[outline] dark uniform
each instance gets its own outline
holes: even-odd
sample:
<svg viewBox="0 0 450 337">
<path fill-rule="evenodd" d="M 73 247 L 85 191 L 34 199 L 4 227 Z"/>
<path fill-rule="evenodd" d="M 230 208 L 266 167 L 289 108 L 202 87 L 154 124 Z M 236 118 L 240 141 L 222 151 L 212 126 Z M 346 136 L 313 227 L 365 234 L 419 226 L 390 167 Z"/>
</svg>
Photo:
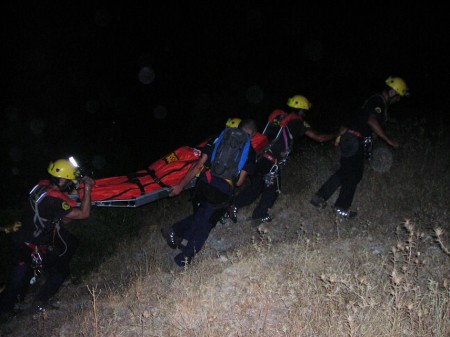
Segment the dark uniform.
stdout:
<svg viewBox="0 0 450 337">
<path fill-rule="evenodd" d="M 347 212 L 351 206 L 357 186 L 363 176 L 365 155 L 370 157 L 372 130 L 368 123 L 369 117 L 373 114 L 381 125 L 384 125 L 387 120 L 388 103 L 379 93 L 370 97 L 365 103 L 358 113 L 345 125 L 346 131 L 341 137 L 339 145 L 341 152 L 340 167 L 322 186 L 316 194 L 317 196 L 325 201 L 329 199 L 339 187 L 341 187 L 339 195 L 335 203 L 336 209 Z"/>
<path fill-rule="evenodd" d="M 196 253 L 201 250 L 209 235 L 210 231 L 215 225 L 228 206 L 233 195 L 234 183 L 214 176 L 209 173 L 211 171 L 203 171 L 198 178 L 198 181 L 195 192 L 196 207 L 193 214 L 178 222 L 172 226 L 173 233 L 178 237 L 187 240 L 187 245 L 177 247 L 182 250 L 174 259 L 179 266 L 183 266 L 185 262 L 189 263 Z M 248 174 L 253 174 L 255 167 L 255 153 L 250 147 L 246 164 L 243 168 Z M 213 137 L 202 150 L 202 155 L 206 154 L 208 158 L 204 166 L 209 168 L 215 140 Z"/>
<path fill-rule="evenodd" d="M 32 198 L 24 211 L 22 219 L 22 228 L 11 235 L 13 246 L 13 255 L 12 260 L 13 264 L 9 281 L 5 290 L 0 296 L 0 311 L 5 312 L 12 311 L 17 300 L 24 296 L 24 292 L 33 275 L 33 264 L 40 261 L 33 261 L 32 255 L 36 248 L 42 260 L 42 272 L 45 272 L 45 282 L 39 289 L 36 295 L 35 300 L 45 303 L 57 292 L 64 281 L 70 274 L 69 264 L 78 246 L 78 239 L 68 231 L 61 226 L 62 220 L 66 215 L 70 213 L 75 205 L 64 193 L 53 192 L 43 198 L 37 206 L 38 214 L 32 209 L 37 207 Z M 39 217 L 44 227 L 42 228 Z"/>
<path fill-rule="evenodd" d="M 251 204 L 261 195 L 260 201 L 254 210 L 252 216 L 253 219 L 270 219 L 268 211 L 274 204 L 278 196 L 281 183 L 281 170 L 279 166 L 277 173 L 278 181 L 270 185 L 265 183 L 265 176 L 270 172 L 274 165 L 281 162 L 286 159 L 287 146 L 286 141 L 291 143 L 305 134 L 310 128 L 309 124 L 301 119 L 294 119 L 286 125 L 291 137 L 287 140 L 281 135 L 266 154 L 259 159 L 256 166 L 255 174 L 250 177 L 251 183 L 236 196 L 233 206 L 238 209 Z M 269 140 L 274 138 L 276 135 L 267 134 Z"/>
</svg>

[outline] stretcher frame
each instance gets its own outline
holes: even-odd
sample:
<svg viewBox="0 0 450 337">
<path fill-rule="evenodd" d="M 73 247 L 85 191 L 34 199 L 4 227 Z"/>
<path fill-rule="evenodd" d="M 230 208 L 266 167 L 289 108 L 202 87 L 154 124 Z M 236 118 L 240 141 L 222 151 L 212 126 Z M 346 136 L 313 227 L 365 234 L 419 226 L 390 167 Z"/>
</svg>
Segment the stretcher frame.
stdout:
<svg viewBox="0 0 450 337">
<path fill-rule="evenodd" d="M 129 208 L 134 208 L 156 201 L 164 198 L 169 197 L 169 190 L 171 189 L 166 187 L 137 197 L 136 198 L 111 200 L 91 201 L 91 206 L 104 207 Z M 195 186 L 197 178 L 194 178 L 188 183 L 184 189 L 185 190 L 191 189 Z M 71 198 L 77 201 L 77 206 L 81 205 L 78 195 L 70 195 Z"/>
</svg>

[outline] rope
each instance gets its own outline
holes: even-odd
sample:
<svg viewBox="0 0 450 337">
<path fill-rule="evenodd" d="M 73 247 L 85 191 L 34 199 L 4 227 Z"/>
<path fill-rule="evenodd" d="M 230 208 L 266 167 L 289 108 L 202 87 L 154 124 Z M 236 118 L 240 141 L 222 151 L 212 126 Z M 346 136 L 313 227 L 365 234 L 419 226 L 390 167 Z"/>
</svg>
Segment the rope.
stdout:
<svg viewBox="0 0 450 337">
<path fill-rule="evenodd" d="M 60 225 L 59 223 L 55 226 L 55 230 L 58 235 L 59 238 L 64 245 L 64 251 L 58 256 L 61 257 L 66 253 L 68 249 L 68 245 L 67 244 L 60 233 Z M 53 246 L 55 241 L 53 235 Z"/>
</svg>

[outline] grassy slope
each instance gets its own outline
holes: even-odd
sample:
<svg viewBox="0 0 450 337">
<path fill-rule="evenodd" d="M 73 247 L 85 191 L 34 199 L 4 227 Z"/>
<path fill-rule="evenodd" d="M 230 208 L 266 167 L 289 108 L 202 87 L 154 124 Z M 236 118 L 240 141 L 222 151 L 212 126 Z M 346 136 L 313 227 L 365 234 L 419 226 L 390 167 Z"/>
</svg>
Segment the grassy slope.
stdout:
<svg viewBox="0 0 450 337">
<path fill-rule="evenodd" d="M 37 316 L 21 317 L 3 326 L 4 333 L 18 336 L 41 335 L 74 336 L 357 336 L 390 336 L 394 335 L 449 336 L 449 283 L 450 257 L 439 246 L 433 229 L 441 226 L 444 230 L 442 241 L 447 249 L 450 245 L 449 187 L 447 138 L 432 143 L 422 136 L 412 136 L 411 130 L 394 130 L 404 146 L 394 154 L 394 164 L 388 173 L 378 173 L 368 168 L 358 189 L 354 204 L 360 214 L 354 221 L 337 221 L 329 209 L 318 211 L 307 204 L 311 195 L 337 166 L 338 154 L 327 144 L 318 144 L 302 139 L 297 152 L 285 169 L 283 192 L 272 211 L 275 220 L 267 226 L 257 228 L 249 222 L 219 225 L 212 231 L 205 248 L 187 270 L 179 270 L 172 261 L 175 252 L 165 245 L 159 233 L 159 228 L 170 224 L 189 213 L 190 207 L 187 196 L 165 200 L 133 210 L 94 210 L 95 215 L 82 226 L 86 229 L 101 222 L 120 222 L 123 228 L 137 232 L 140 226 L 140 236 L 124 240 L 110 258 L 103 257 L 99 268 L 75 284 L 66 285 L 57 296 L 62 309 Z M 129 230 L 122 233 L 99 233 L 104 239 L 100 244 L 91 237 L 90 246 L 96 249 L 106 249 L 115 235 L 128 236 Z M 240 213 L 241 220 L 251 213 L 250 207 Z"/>
</svg>

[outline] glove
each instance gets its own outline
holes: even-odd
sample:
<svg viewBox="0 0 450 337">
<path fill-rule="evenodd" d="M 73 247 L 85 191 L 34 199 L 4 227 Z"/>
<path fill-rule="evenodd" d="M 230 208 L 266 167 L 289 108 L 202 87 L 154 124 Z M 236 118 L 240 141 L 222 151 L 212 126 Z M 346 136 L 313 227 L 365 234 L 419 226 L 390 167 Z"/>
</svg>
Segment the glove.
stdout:
<svg viewBox="0 0 450 337">
<path fill-rule="evenodd" d="M 91 191 L 92 187 L 93 186 L 96 184 L 95 180 L 87 176 L 84 176 L 81 181 L 84 185 L 85 192 Z"/>
<path fill-rule="evenodd" d="M 9 225 L 3 228 L 3 231 L 7 234 L 18 231 L 22 226 L 21 222 L 19 221 L 14 222 L 14 224 L 10 225 Z"/>
</svg>

